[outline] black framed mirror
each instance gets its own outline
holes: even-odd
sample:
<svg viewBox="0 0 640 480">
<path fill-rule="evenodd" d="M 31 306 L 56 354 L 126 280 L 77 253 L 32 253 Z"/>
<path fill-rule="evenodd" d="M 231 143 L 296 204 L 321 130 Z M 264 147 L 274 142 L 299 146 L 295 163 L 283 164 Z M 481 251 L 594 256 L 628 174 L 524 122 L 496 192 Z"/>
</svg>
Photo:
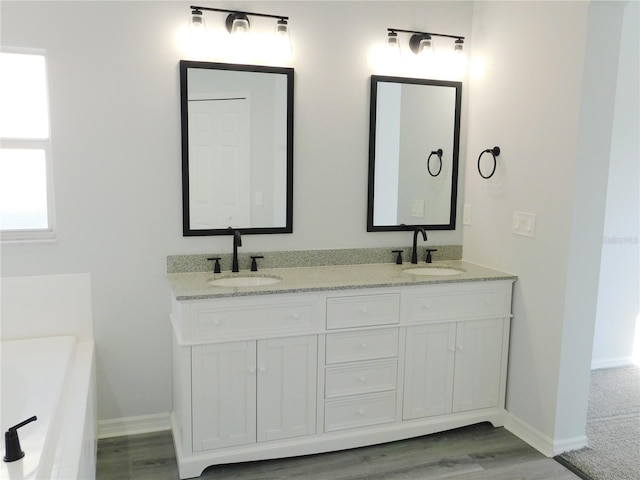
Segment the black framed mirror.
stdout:
<svg viewBox="0 0 640 480">
<path fill-rule="evenodd" d="M 367 232 L 412 230 L 419 226 L 429 230 L 455 230 L 458 172 L 461 98 L 462 82 L 382 76 L 373 75 L 371 79 L 369 157 Z"/>
<path fill-rule="evenodd" d="M 293 68 L 230 64 L 181 60 L 180 68 L 182 151 L 183 236 L 226 235 L 233 229 L 247 234 L 292 233 L 293 169 L 293 104 L 294 72 Z"/>
</svg>

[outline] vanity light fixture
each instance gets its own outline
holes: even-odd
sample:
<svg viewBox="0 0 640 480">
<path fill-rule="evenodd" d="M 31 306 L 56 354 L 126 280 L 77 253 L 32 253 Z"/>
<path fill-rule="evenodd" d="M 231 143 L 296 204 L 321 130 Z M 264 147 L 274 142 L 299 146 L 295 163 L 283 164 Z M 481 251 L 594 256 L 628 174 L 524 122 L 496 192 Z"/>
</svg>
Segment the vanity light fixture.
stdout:
<svg viewBox="0 0 640 480">
<path fill-rule="evenodd" d="M 285 42 L 285 47 L 291 48 L 290 36 L 288 22 L 289 18 L 286 16 L 266 14 L 252 12 L 197 6 L 190 6 L 191 12 L 190 26 L 194 28 L 205 28 L 205 24 L 203 16 L 203 11 L 207 11 L 228 13 L 225 22 L 226 30 L 231 34 L 238 37 L 247 35 L 250 30 L 249 16 L 269 18 L 277 19 L 275 31 L 278 40 L 281 44 Z"/>
<path fill-rule="evenodd" d="M 387 40 L 387 48 L 388 46 L 390 52 L 396 54 L 400 55 L 400 45 L 397 32 L 393 31 L 389 31 L 388 33 Z"/>
<path fill-rule="evenodd" d="M 413 34 L 409 40 L 409 45 L 412 52 L 419 55 L 423 56 L 428 55 L 433 55 L 434 51 L 433 43 L 432 38 L 430 34 Z"/>
<path fill-rule="evenodd" d="M 191 15 L 190 23 L 190 27 L 194 29 L 205 29 L 206 27 L 204 19 L 202 15 L 202 11 L 197 8 L 192 10 Z"/>
<path fill-rule="evenodd" d="M 433 37 L 443 37 L 455 39 L 453 51 L 457 53 L 463 53 L 464 47 L 464 36 L 442 34 L 394 28 L 388 28 L 387 43 L 388 46 L 396 45 L 399 49 L 398 32 L 411 34 L 409 41 L 409 47 L 412 52 L 418 55 L 429 55 L 434 53 Z"/>
</svg>

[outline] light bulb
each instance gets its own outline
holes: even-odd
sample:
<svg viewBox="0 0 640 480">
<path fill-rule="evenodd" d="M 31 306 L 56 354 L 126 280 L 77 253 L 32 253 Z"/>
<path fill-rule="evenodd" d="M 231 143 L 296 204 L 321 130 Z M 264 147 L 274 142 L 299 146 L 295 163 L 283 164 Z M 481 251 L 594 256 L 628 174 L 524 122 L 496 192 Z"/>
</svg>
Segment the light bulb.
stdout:
<svg viewBox="0 0 640 480">
<path fill-rule="evenodd" d="M 464 41 L 461 39 L 459 38 L 455 40 L 454 45 L 454 52 L 458 54 L 463 54 L 464 52 Z"/>
<path fill-rule="evenodd" d="M 191 29 L 198 30 L 202 30 L 206 28 L 205 22 L 201 10 L 194 9 L 192 11 L 189 25 Z"/>
<path fill-rule="evenodd" d="M 280 55 L 284 57 L 290 57 L 292 54 L 292 47 L 290 34 L 287 20 L 283 19 L 278 19 L 276 26 L 276 47 L 279 51 Z"/>
<path fill-rule="evenodd" d="M 388 52 L 393 55 L 400 55 L 400 45 L 397 32 L 392 31 L 388 33 L 387 40 L 387 44 Z"/>
<path fill-rule="evenodd" d="M 420 41 L 418 45 L 418 55 L 425 57 L 430 57 L 434 52 L 432 40 L 430 35 L 425 35 Z"/>
<path fill-rule="evenodd" d="M 244 35 L 248 34 L 249 30 L 249 23 L 247 18 L 235 18 L 232 23 L 231 34 L 234 35 Z"/>
</svg>

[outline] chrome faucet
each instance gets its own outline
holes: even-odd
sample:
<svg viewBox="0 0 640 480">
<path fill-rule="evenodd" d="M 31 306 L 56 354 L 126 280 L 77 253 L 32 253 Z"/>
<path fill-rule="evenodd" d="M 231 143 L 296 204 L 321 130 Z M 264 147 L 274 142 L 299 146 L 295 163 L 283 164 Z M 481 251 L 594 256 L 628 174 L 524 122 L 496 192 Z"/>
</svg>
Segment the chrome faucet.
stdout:
<svg viewBox="0 0 640 480">
<path fill-rule="evenodd" d="M 239 272 L 238 257 L 238 247 L 242 245 L 242 241 L 240 232 L 236 229 L 233 233 L 233 249 L 232 268 L 232 272 L 236 273 Z"/>
<path fill-rule="evenodd" d="M 413 246 L 411 263 L 413 264 L 417 264 L 418 263 L 417 254 L 417 236 L 420 231 L 422 234 L 423 239 L 426 243 L 427 239 L 427 235 L 425 230 L 421 227 L 417 227 L 414 231 L 413 240 Z"/>
</svg>

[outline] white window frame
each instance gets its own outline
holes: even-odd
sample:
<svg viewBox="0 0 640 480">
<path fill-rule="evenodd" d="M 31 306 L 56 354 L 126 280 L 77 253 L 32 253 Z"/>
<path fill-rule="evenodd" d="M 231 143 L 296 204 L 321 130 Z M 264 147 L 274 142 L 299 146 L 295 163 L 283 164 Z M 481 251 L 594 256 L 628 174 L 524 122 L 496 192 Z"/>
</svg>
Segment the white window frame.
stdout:
<svg viewBox="0 0 640 480">
<path fill-rule="evenodd" d="M 51 143 L 51 134 L 50 93 L 46 50 L 41 49 L 0 47 L 0 52 L 6 53 L 43 56 L 45 60 L 45 79 L 47 91 L 47 110 L 49 118 L 49 133 L 47 138 L 41 139 L 16 138 L 0 137 L 0 149 L 35 149 L 44 151 L 45 159 L 47 198 L 47 216 L 48 224 L 46 228 L 30 229 L 0 230 L 0 243 L 52 242 L 56 240 L 56 220 L 55 213 L 52 150 Z"/>
</svg>

